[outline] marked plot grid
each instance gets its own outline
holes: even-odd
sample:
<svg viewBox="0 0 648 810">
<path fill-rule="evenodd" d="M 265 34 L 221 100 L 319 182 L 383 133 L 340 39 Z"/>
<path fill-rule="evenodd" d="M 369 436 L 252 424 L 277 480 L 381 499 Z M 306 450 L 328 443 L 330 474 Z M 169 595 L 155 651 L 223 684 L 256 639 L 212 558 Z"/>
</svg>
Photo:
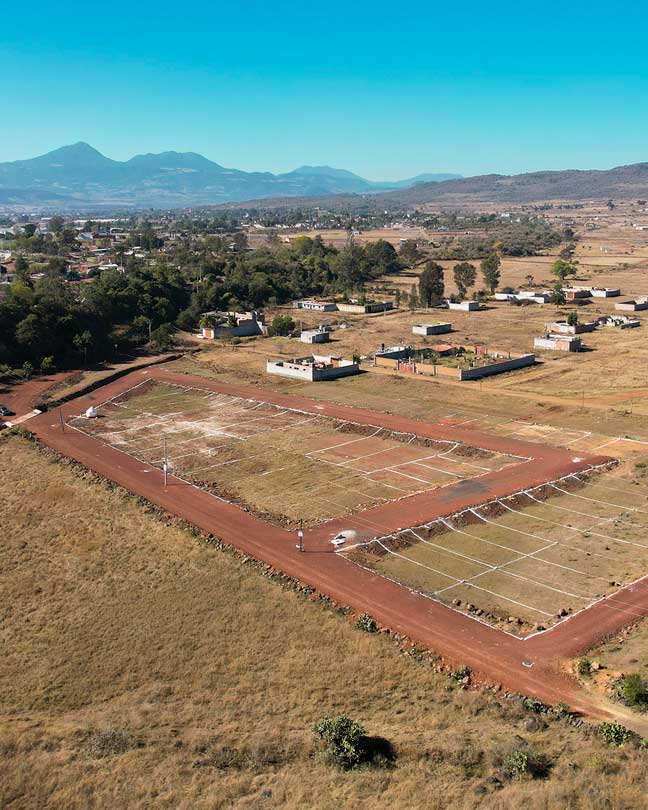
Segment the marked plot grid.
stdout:
<svg viewBox="0 0 648 810">
<path fill-rule="evenodd" d="M 75 418 L 69 424 L 157 468 L 163 465 L 165 445 L 170 472 L 282 525 L 301 520 L 308 525 L 451 484 L 459 480 L 476 477 L 522 462 L 521 458 L 446 441 L 437 441 L 297 410 L 192 387 L 147 381 L 98 407 L 98 419 Z"/>
<path fill-rule="evenodd" d="M 353 562 L 395 580 L 422 593 L 451 604 L 516 633 L 527 634 L 540 626 L 547 627 L 563 616 L 576 612 L 643 576 L 648 569 L 648 483 L 633 484 L 615 474 L 601 473 L 585 478 L 573 476 L 418 527 L 373 540 L 339 552 Z M 623 605 L 616 604 L 614 610 L 624 610 Z"/>
</svg>

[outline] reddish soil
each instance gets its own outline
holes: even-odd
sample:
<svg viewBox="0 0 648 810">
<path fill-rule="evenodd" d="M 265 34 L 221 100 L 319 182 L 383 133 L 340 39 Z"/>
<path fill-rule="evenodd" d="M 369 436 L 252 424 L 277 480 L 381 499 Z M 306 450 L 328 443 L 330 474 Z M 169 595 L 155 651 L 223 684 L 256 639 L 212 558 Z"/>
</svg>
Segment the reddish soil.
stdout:
<svg viewBox="0 0 648 810">
<path fill-rule="evenodd" d="M 30 412 L 41 399 L 46 392 L 70 376 L 70 372 L 58 372 L 39 377 L 21 383 L 4 386 L 0 385 L 0 404 L 4 405 L 14 412 L 16 417 L 6 417 L 10 421 L 14 418 L 20 417 Z"/>
<path fill-rule="evenodd" d="M 525 457 L 530 460 L 489 474 L 368 510 L 354 517 L 332 520 L 305 533 L 305 553 L 297 551 L 295 534 L 269 524 L 240 509 L 171 475 L 165 488 L 162 472 L 69 426 L 62 432 L 57 413 L 46 413 L 29 421 L 29 428 L 49 446 L 250 555 L 269 564 L 355 610 L 370 613 L 378 623 L 436 651 L 455 664 L 464 663 L 481 676 L 508 689 L 533 695 L 550 704 L 565 700 L 575 709 L 598 719 L 606 715 L 560 670 L 561 660 L 577 654 L 648 612 L 648 577 L 557 624 L 554 628 L 523 640 L 489 626 L 358 566 L 334 552 L 329 540 L 342 529 L 355 528 L 363 533 L 388 534 L 401 527 L 415 525 L 608 461 L 604 456 L 577 457 L 567 450 L 485 434 L 466 427 L 427 424 L 402 417 L 324 403 L 249 387 L 229 385 L 156 367 L 131 374 L 91 394 L 62 407 L 66 419 L 121 392 L 146 379 L 188 385 L 338 418 L 465 444 Z"/>
</svg>

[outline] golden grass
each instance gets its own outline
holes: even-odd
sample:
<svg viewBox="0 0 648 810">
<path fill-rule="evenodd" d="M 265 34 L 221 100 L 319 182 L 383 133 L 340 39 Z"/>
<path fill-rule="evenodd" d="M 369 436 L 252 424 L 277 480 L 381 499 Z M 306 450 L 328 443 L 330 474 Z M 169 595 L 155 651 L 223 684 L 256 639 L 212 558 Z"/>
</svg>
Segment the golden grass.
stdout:
<svg viewBox="0 0 648 810">
<path fill-rule="evenodd" d="M 0 806 L 11 810 L 113 808 L 337 808 L 520 808 L 625 808 L 641 806 L 645 793 L 645 760 L 635 750 L 613 750 L 558 721 L 527 731 L 528 716 L 515 704 L 500 704 L 487 694 L 447 690 L 447 681 L 428 667 L 400 654 L 387 638 L 362 634 L 343 619 L 277 586 L 237 559 L 196 541 L 191 535 L 148 514 L 136 501 L 56 462 L 20 438 L 0 441 L 0 570 L 3 655 L 0 660 Z M 390 739 L 399 755 L 394 769 L 345 773 L 329 768 L 315 755 L 310 727 L 320 716 L 345 712 L 362 721 L 370 732 Z M 497 791 L 489 782 L 495 749 L 513 741 L 517 733 L 555 763 L 548 780 L 517 782 Z M 220 767 L 225 746 L 237 748 L 242 761 L 238 767 Z"/>
</svg>

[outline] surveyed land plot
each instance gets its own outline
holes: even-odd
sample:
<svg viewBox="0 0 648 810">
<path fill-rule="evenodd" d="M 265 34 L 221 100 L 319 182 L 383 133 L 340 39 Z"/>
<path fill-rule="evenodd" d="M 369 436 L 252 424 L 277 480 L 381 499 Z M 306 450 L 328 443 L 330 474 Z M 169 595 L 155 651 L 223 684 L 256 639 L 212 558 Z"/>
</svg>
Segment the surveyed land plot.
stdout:
<svg viewBox="0 0 648 810">
<path fill-rule="evenodd" d="M 98 406 L 97 419 L 74 418 L 69 422 L 74 428 L 86 432 L 150 465 L 161 468 L 166 460 L 171 473 L 277 523 L 313 525 L 335 517 L 356 513 L 382 503 L 430 491 L 466 479 L 475 478 L 524 461 L 519 457 L 465 445 L 457 442 L 430 439 L 263 402 L 187 386 L 147 381 Z"/>
<path fill-rule="evenodd" d="M 386 537 L 377 538 L 341 552 L 353 562 L 425 594 L 522 636 L 550 625 L 589 606 L 648 573 L 648 482 L 632 482 L 617 474 L 599 473 L 586 476 L 570 476 L 473 509 Z"/>
</svg>

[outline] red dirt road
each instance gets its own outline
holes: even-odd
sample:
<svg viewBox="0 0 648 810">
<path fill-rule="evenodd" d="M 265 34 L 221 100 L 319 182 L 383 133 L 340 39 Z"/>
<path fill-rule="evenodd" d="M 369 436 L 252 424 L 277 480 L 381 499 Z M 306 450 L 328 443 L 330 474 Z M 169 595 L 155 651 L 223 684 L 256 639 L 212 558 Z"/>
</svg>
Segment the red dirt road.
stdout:
<svg viewBox="0 0 648 810">
<path fill-rule="evenodd" d="M 161 471 L 68 426 L 62 433 L 57 413 L 46 413 L 29 421 L 29 427 L 45 444 L 254 557 L 273 566 L 360 612 L 370 613 L 379 623 L 445 656 L 455 664 L 464 663 L 483 676 L 509 689 L 535 696 L 550 704 L 565 700 L 575 709 L 594 718 L 608 716 L 582 693 L 575 682 L 559 671 L 560 660 L 574 655 L 648 612 L 648 577 L 628 587 L 561 622 L 552 629 L 525 639 L 513 637 L 360 567 L 333 552 L 329 540 L 341 529 L 357 528 L 366 532 L 368 520 L 376 533 L 389 534 L 397 528 L 419 524 L 475 504 L 485 502 L 611 460 L 602 456 L 575 457 L 567 450 L 479 433 L 468 428 L 426 424 L 418 421 L 279 394 L 261 389 L 225 384 L 156 367 L 131 374 L 91 394 L 62 407 L 66 419 L 147 379 L 188 385 L 365 424 L 376 425 L 438 439 L 447 439 L 529 458 L 518 465 L 363 512 L 355 518 L 335 519 L 305 534 L 305 554 L 295 549 L 295 534 L 272 525 L 171 475 L 165 488 Z"/>
</svg>

